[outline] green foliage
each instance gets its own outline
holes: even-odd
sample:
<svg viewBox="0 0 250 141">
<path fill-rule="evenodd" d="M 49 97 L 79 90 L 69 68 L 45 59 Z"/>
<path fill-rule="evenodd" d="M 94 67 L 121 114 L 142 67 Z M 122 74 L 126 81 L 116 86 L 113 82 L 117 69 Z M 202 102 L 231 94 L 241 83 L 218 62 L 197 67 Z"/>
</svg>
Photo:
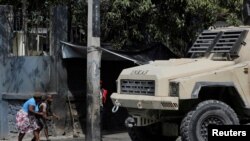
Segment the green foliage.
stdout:
<svg viewBox="0 0 250 141">
<path fill-rule="evenodd" d="M 110 4 L 106 11 L 102 11 L 102 41 L 107 42 L 112 42 L 113 45 L 118 48 L 127 48 L 131 46 L 134 48 L 139 48 L 147 46 L 154 42 L 160 42 L 164 44 L 172 50 L 180 55 L 184 56 L 185 54 L 196 37 L 198 33 L 212 25 L 217 21 L 225 21 L 230 25 L 234 25 L 236 26 L 241 24 L 241 16 L 242 0 L 160 0 L 110 0 L 109 3 Z"/>
<path fill-rule="evenodd" d="M 152 0 L 111 0 L 110 2 L 112 5 L 103 13 L 102 11 L 102 40 L 105 42 L 112 42 L 117 48 L 121 48 L 125 45 L 130 46 L 135 43 L 135 44 L 139 44 L 144 45 L 151 40 L 149 36 L 151 32 L 153 34 L 155 26 L 152 21 L 152 18 L 150 18 L 155 8 L 151 1 Z"/>
<path fill-rule="evenodd" d="M 165 45 L 179 55 L 184 56 L 198 34 L 204 29 L 206 29 L 217 21 L 226 21 L 229 25 L 233 25 L 237 26 L 242 24 L 241 20 L 242 16 L 242 6 L 243 0 L 101 0 L 101 41 L 111 43 L 115 48 L 126 49 L 132 48 L 135 49 L 139 49 L 144 48 L 155 42 L 159 42 Z M 29 0 L 29 5 L 30 11 L 33 11 L 33 16 L 35 20 L 31 23 L 38 23 L 42 21 L 48 21 L 40 16 L 49 11 L 50 6 L 61 4 L 68 5 L 70 10 L 72 25 L 76 26 L 87 33 L 87 0 L 49 0 L 33 1 Z M 20 2 L 13 0 L 0 0 L 1 5 L 2 3 L 13 4 L 20 7 Z M 87 37 L 83 40 L 86 42 Z"/>
<path fill-rule="evenodd" d="M 187 4 L 185 9 L 185 25 L 184 27 L 185 31 L 185 36 L 184 40 L 185 46 L 177 45 L 181 49 L 181 54 L 184 54 L 187 50 L 191 46 L 187 44 L 190 44 L 193 42 L 197 35 L 199 33 L 204 29 L 206 29 L 217 21 L 225 21 L 230 25 L 237 26 L 243 23 L 241 21 L 242 7 L 243 1 L 241 0 L 187 0 Z"/>
</svg>

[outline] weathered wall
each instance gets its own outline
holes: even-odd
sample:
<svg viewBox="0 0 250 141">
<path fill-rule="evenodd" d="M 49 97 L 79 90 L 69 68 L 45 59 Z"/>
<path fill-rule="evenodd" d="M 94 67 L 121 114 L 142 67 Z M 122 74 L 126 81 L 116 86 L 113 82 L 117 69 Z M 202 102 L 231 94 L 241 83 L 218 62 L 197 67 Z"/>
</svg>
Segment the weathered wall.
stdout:
<svg viewBox="0 0 250 141">
<path fill-rule="evenodd" d="M 68 8 L 65 6 L 59 6 L 51 8 L 51 15 L 50 20 L 51 22 L 50 27 L 51 25 L 50 40 L 50 53 L 54 55 L 55 57 L 55 64 L 54 62 L 56 73 L 57 79 L 55 83 L 58 89 L 56 90 L 59 92 L 65 94 L 63 95 L 67 95 L 68 94 L 64 92 L 67 92 L 67 83 L 61 83 L 63 82 L 67 82 L 67 77 L 60 77 L 62 76 L 66 76 L 67 74 L 65 70 L 64 65 L 62 61 L 61 52 L 61 45 L 60 41 L 68 41 Z"/>
<path fill-rule="evenodd" d="M 46 92 L 55 94 L 60 95 L 57 91 L 57 87 L 55 84 L 56 79 L 54 61 L 53 57 L 48 57 L 36 56 L 31 57 L 0 57 L 0 92 L 1 114 L 1 118 L 0 125 L 1 123 L 2 133 L 1 138 L 8 138 L 8 133 L 17 133 L 15 122 L 15 117 L 17 112 L 21 107 L 24 101 L 32 96 L 35 91 Z"/>
<path fill-rule="evenodd" d="M 9 54 L 11 50 L 12 44 L 12 40 L 13 36 L 12 27 L 11 27 L 13 22 L 12 15 L 13 15 L 12 6 L 4 5 L 0 5 L 0 37 L 0 55 L 9 55 Z"/>
<path fill-rule="evenodd" d="M 18 94 L 30 94 L 35 91 L 48 92 L 54 92 L 56 91 L 56 87 L 55 83 L 56 79 L 55 72 L 54 60 L 53 57 L 32 56 L 29 56 L 25 57 L 6 57 L 0 58 L 0 78 L 1 76 L 0 83 L 0 90 L 2 93 L 6 93 L 11 94 L 11 93 Z"/>
<path fill-rule="evenodd" d="M 72 126 L 71 117 L 69 111 L 69 107 L 67 103 L 67 96 L 68 92 L 67 81 L 67 75 L 62 75 L 65 68 L 62 65 L 60 70 L 56 69 L 55 63 L 53 57 L 45 56 L 47 57 L 37 56 L 31 57 L 4 57 L 0 58 L 0 118 L 0 122 L 2 131 L 1 134 L 0 139 L 7 138 L 13 133 L 17 135 L 17 131 L 15 125 L 15 117 L 17 112 L 21 107 L 24 101 L 31 97 L 35 91 L 45 92 L 54 94 L 54 102 L 52 108 L 56 114 L 62 118 L 51 125 L 51 134 L 55 136 L 60 134 L 61 135 L 64 133 L 70 134 L 72 130 Z M 56 85 L 59 78 L 66 81 L 60 81 L 60 84 Z"/>
<path fill-rule="evenodd" d="M 9 6 L 0 5 L 0 43 L 0 58 L 5 58 L 2 56 L 6 56 L 9 55 L 9 52 L 11 44 L 11 40 L 10 40 L 12 36 L 11 28 L 10 23 L 11 25 L 11 20 L 7 18 L 5 18 L 12 14 L 12 8 L 13 7 Z M 8 121 L 6 117 L 6 113 L 8 112 L 7 106 L 8 108 L 8 104 L 7 102 L 2 100 L 2 96 L 0 93 L 0 139 L 3 138 L 7 138 L 8 136 Z M 4 74 L 1 74 L 0 77 L 1 78 Z"/>
<path fill-rule="evenodd" d="M 24 101 L 31 97 L 35 91 L 46 92 L 55 94 L 54 102 L 52 108 L 56 114 L 60 116 L 61 119 L 52 124 L 50 129 L 52 129 L 52 135 L 62 134 L 65 132 L 70 133 L 72 129 L 71 119 L 69 115 L 69 109 L 67 103 L 68 88 L 67 83 L 67 74 L 65 68 L 61 59 L 60 50 L 60 40 L 67 41 L 67 8 L 62 6 L 52 8 L 52 12 L 51 35 L 51 56 L 38 56 L 8 57 L 12 55 L 10 55 L 9 51 L 12 47 L 10 38 L 9 38 L 13 31 L 8 30 L 9 23 L 4 16 L 0 16 L 0 140 L 7 138 L 13 133 L 17 136 L 17 132 L 15 124 L 15 117 L 17 112 L 21 107 Z M 2 11 L 6 12 L 8 8 L 0 6 L 0 12 Z"/>
<path fill-rule="evenodd" d="M 54 106 L 53 106 L 58 115 L 63 119 L 60 120 L 55 122 L 56 126 L 57 124 L 57 129 L 54 135 L 68 133 L 72 132 L 72 126 L 71 117 L 69 114 L 69 107 L 67 103 L 68 90 L 67 79 L 67 74 L 61 55 L 61 45 L 60 41 L 68 41 L 68 8 L 65 6 L 60 6 L 52 7 L 51 9 L 50 22 L 51 20 L 50 27 L 51 25 L 50 30 L 51 30 L 50 35 L 50 54 L 53 54 L 55 57 L 55 61 L 53 64 L 55 67 L 55 72 L 56 80 L 54 84 L 55 84 L 57 89 L 56 90 L 59 95 L 54 99 Z M 61 106 L 56 106 L 56 105 L 60 105 Z"/>
</svg>

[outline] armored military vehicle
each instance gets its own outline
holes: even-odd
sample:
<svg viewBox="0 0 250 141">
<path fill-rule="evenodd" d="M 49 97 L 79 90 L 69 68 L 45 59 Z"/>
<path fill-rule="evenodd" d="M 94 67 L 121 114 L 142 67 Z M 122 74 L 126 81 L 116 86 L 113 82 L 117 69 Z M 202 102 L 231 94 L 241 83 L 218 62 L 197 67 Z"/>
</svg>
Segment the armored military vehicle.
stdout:
<svg viewBox="0 0 250 141">
<path fill-rule="evenodd" d="M 207 30 L 203 31 L 198 37 L 192 46 L 189 51 L 190 58 L 185 58 L 165 60 L 154 61 L 148 64 L 126 69 L 122 71 L 117 80 L 117 93 L 112 93 L 111 98 L 115 106 L 113 110 L 115 110 L 119 107 L 125 107 L 131 116 L 125 121 L 132 141 L 170 141 L 174 140 L 180 135 L 183 141 L 206 141 L 208 134 L 208 125 L 230 125 L 247 124 L 250 119 L 250 35 L 249 33 L 250 27 L 226 27 Z"/>
</svg>

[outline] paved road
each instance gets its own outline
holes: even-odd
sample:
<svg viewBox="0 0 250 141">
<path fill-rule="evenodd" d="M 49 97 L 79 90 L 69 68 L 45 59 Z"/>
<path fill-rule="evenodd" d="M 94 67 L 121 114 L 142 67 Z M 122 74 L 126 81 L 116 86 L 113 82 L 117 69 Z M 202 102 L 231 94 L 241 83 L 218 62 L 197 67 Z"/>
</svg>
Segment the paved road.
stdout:
<svg viewBox="0 0 250 141">
<path fill-rule="evenodd" d="M 106 135 L 104 136 L 103 141 L 131 141 L 128 135 L 128 133 L 117 133 L 119 134 L 114 134 Z"/>
<path fill-rule="evenodd" d="M 125 132 L 121 133 L 119 133 L 104 135 L 103 137 L 103 141 L 131 141 L 127 133 Z M 74 138 L 71 136 L 60 136 L 56 137 L 50 137 L 51 141 L 85 141 L 85 137 L 83 136 L 77 137 L 79 138 Z M 31 136 L 26 136 L 23 141 L 29 141 L 31 140 Z M 15 141 L 17 140 L 16 136 L 15 138 L 12 138 L 8 140 L 0 140 L 1 141 Z M 42 136 L 41 141 L 46 141 L 44 137 L 43 138 Z M 179 138 L 175 141 L 181 141 L 181 139 Z"/>
<path fill-rule="evenodd" d="M 127 133 L 125 132 L 121 133 L 119 133 L 104 135 L 103 137 L 103 141 L 131 141 Z M 83 136 L 81 136 L 77 138 L 73 138 L 73 136 L 59 136 L 55 137 L 50 137 L 51 141 L 85 141 L 85 137 Z M 32 135 L 28 135 L 24 137 L 23 141 L 30 141 L 32 137 Z M 16 141 L 17 139 L 17 137 L 13 137 L 8 140 L 0 140 L 1 141 Z M 44 137 L 43 138 L 42 136 L 41 141 L 46 141 Z"/>
</svg>

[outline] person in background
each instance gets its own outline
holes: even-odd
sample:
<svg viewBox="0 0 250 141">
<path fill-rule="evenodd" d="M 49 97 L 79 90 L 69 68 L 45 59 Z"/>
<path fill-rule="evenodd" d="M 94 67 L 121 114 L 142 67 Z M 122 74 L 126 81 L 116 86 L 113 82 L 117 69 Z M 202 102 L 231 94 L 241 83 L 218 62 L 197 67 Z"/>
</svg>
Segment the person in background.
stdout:
<svg viewBox="0 0 250 141">
<path fill-rule="evenodd" d="M 38 117 L 39 126 L 41 127 L 40 130 L 40 132 L 43 128 L 44 129 L 44 133 L 47 140 L 48 141 L 49 139 L 48 133 L 48 129 L 47 120 L 48 120 L 52 119 L 47 116 L 47 110 L 46 112 L 47 108 L 47 102 L 48 98 L 45 94 L 43 97 L 42 95 L 42 101 L 40 105 L 39 106 L 39 112 L 42 112 L 43 114 L 43 116 L 38 116 L 37 119 Z"/>
<path fill-rule="evenodd" d="M 17 112 L 16 118 L 16 122 L 17 128 L 19 132 L 18 139 L 18 141 L 22 141 L 26 133 L 33 132 L 34 136 L 32 140 L 33 141 L 40 141 L 39 135 L 40 131 L 40 128 L 38 124 L 36 116 L 43 116 L 43 113 L 38 111 L 38 104 L 41 102 L 42 94 L 38 92 L 36 92 L 33 96 L 33 97 L 29 99 L 23 104 L 21 109 Z"/>
<path fill-rule="evenodd" d="M 59 118 L 56 114 L 52 113 L 51 108 L 51 103 L 53 102 L 53 98 L 52 95 L 45 95 L 42 97 L 42 101 L 40 105 L 39 106 L 39 112 L 42 112 L 43 114 L 43 116 L 41 116 L 37 119 L 39 119 L 39 124 L 41 127 L 40 131 L 41 130 L 44 128 L 44 133 L 47 140 L 48 141 L 49 141 L 48 126 L 48 121 L 52 120 L 53 116 L 54 117 L 57 119 L 59 119 Z"/>
<path fill-rule="evenodd" d="M 101 102 L 100 100 L 100 105 L 103 109 L 103 107 L 105 104 L 107 100 L 108 92 L 103 86 L 103 82 L 104 81 L 100 80 L 100 96 Z"/>
<path fill-rule="evenodd" d="M 59 119 L 59 115 L 58 117 L 53 111 L 52 113 L 51 105 L 53 101 L 53 96 L 51 95 L 47 95 L 47 107 L 46 108 L 47 116 L 53 118 Z"/>
<path fill-rule="evenodd" d="M 104 81 L 100 80 L 100 111 L 101 123 L 101 127 L 102 129 L 105 124 L 104 121 L 106 112 L 105 108 L 108 94 L 108 90 L 106 90 L 103 86 L 103 82 Z"/>
</svg>

